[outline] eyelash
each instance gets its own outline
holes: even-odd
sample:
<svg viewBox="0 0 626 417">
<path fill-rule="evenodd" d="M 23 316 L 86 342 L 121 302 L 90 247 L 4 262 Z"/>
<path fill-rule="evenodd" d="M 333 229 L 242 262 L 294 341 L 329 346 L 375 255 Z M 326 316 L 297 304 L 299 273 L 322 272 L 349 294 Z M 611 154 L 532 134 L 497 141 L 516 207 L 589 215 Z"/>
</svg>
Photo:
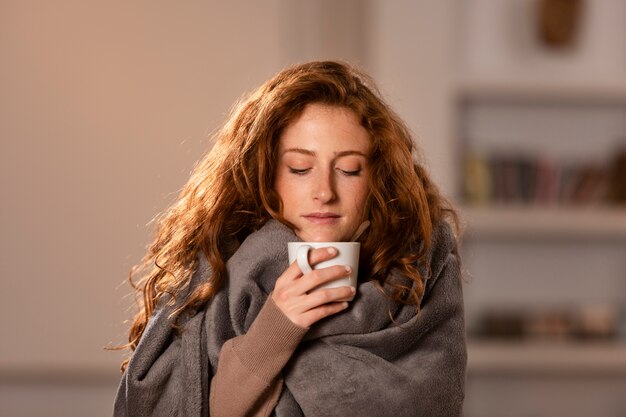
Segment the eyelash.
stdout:
<svg viewBox="0 0 626 417">
<path fill-rule="evenodd" d="M 303 175 L 307 173 L 310 169 L 311 168 L 303 169 L 298 169 L 289 167 L 289 172 L 293 174 L 299 175 Z"/>
<path fill-rule="evenodd" d="M 336 169 L 344 175 L 349 176 L 359 176 L 361 172 L 361 169 L 359 169 L 351 171 L 344 170 L 337 168 Z M 290 167 L 289 168 L 289 172 L 296 175 L 304 175 L 311 170 L 309 169 L 311 168 L 302 169 L 298 169 Z"/>
<path fill-rule="evenodd" d="M 347 176 L 358 176 L 360 175 L 361 169 L 354 170 L 352 171 L 348 171 L 336 168 L 341 172 L 341 173 Z"/>
</svg>

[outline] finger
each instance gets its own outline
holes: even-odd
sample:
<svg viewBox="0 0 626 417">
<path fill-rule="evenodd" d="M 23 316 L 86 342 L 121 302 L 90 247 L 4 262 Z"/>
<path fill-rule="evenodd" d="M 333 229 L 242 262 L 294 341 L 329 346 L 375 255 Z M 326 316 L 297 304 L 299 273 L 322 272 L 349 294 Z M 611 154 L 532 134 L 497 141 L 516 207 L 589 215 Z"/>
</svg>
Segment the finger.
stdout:
<svg viewBox="0 0 626 417">
<path fill-rule="evenodd" d="M 308 259 L 309 265 L 313 266 L 317 264 L 326 260 L 331 259 L 337 255 L 337 250 L 333 247 L 325 247 L 310 250 L 308 255 Z M 281 276 L 278 280 L 293 280 L 302 276 L 303 273 L 298 266 L 296 261 L 294 261 Z"/>
<path fill-rule="evenodd" d="M 345 266 L 337 265 L 312 271 L 304 276 L 295 262 L 276 280 L 274 291 L 276 295 L 282 298 L 288 298 L 306 295 L 311 290 L 323 284 L 350 275 Z"/>
<path fill-rule="evenodd" d="M 340 286 L 342 287 L 331 288 L 327 288 L 316 290 L 304 296 L 300 300 L 298 308 L 303 312 L 314 309 L 325 304 L 332 304 L 350 299 L 354 296 L 355 292 L 354 288 L 349 286 Z"/>
<path fill-rule="evenodd" d="M 323 248 L 318 248 L 310 250 L 308 256 L 309 265 L 314 266 L 321 262 L 334 258 L 337 254 L 337 249 L 333 247 L 325 247 Z"/>
<path fill-rule="evenodd" d="M 324 318 L 340 312 L 346 309 L 350 305 L 346 302 L 339 302 L 337 303 L 333 303 L 325 304 L 314 309 L 312 309 L 302 314 L 300 318 L 306 325 L 308 327 L 320 320 Z"/>
<path fill-rule="evenodd" d="M 348 266 L 342 265 L 336 265 L 328 267 L 314 270 L 309 273 L 304 275 L 293 283 L 294 285 L 294 290 L 298 293 L 305 294 L 319 286 L 338 279 L 347 277 L 351 274 L 351 270 Z"/>
<path fill-rule="evenodd" d="M 279 284 L 279 282 L 289 282 L 295 280 L 303 275 L 302 272 L 298 266 L 295 260 L 281 275 L 277 280 L 276 284 Z"/>
</svg>

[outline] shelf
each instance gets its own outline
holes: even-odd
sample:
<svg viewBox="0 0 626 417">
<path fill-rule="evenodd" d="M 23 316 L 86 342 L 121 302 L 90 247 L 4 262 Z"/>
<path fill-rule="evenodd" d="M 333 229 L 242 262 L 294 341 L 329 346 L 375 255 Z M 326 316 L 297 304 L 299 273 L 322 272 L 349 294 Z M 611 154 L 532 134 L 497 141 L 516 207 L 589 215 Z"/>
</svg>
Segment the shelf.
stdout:
<svg viewBox="0 0 626 417">
<path fill-rule="evenodd" d="M 587 207 L 574 208 L 554 207 L 548 208 L 536 207 L 502 206 L 490 208 L 484 207 L 461 207 L 460 211 L 462 220 L 466 228 L 465 237 L 469 239 L 476 238 L 547 238 L 613 239 L 626 240 L 626 208 Z"/>
<path fill-rule="evenodd" d="M 608 375 L 626 375 L 626 343 L 604 342 L 515 342 L 469 341 L 468 346 L 468 374 L 498 373 L 515 374 L 572 374 L 587 375 L 591 374 Z"/>
<path fill-rule="evenodd" d="M 467 79 L 459 82 L 456 90 L 461 99 L 480 100 L 532 101 L 536 103 L 547 102 L 569 102 L 589 104 L 626 104 L 626 73 L 624 76 L 612 81 L 604 81 L 581 82 L 577 80 L 567 80 L 549 79 L 537 80 L 527 79 L 507 80 Z"/>
</svg>

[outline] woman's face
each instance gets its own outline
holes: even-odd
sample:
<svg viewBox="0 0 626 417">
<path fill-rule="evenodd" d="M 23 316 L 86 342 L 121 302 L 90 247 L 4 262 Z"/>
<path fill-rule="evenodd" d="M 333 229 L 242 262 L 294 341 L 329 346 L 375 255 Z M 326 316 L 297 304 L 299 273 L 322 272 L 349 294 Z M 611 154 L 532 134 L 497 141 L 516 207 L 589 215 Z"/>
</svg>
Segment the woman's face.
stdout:
<svg viewBox="0 0 626 417">
<path fill-rule="evenodd" d="M 346 241 L 350 239 L 358 227 L 363 222 L 370 183 L 370 165 L 369 161 L 371 141 L 369 133 L 359 122 L 356 114 L 347 108 L 310 103 L 299 117 L 285 128 L 279 140 L 279 157 L 275 179 L 274 188 L 282 200 L 284 218 L 296 227 L 295 233 L 304 241 Z"/>
</svg>

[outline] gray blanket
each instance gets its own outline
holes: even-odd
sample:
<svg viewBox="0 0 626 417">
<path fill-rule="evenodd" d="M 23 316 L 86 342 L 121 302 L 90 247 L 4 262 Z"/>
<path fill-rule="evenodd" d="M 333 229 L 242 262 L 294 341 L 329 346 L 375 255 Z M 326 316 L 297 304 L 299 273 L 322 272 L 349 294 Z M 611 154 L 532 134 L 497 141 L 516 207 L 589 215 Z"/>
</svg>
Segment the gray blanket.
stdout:
<svg viewBox="0 0 626 417">
<path fill-rule="evenodd" d="M 466 355 L 460 270 L 455 241 L 448 224 L 441 224 L 434 233 L 432 249 L 429 254 L 431 269 L 419 315 L 415 316 L 415 307 L 390 303 L 372 283 L 361 280 L 357 294 L 349 309 L 314 325 L 283 371 L 285 386 L 274 412 L 277 417 L 308 416 L 457 416 L 461 414 L 464 390 Z M 221 346 L 226 340 L 245 333 L 265 302 L 277 278 L 287 267 L 287 242 L 299 240 L 291 230 L 277 221 L 270 221 L 259 231 L 250 235 L 227 263 L 229 278 L 223 289 L 202 309 L 180 319 L 184 329 L 180 335 L 171 329 L 171 308 L 162 303 L 151 319 L 121 381 L 114 407 L 114 416 L 208 416 L 209 381 L 216 371 Z M 202 255 L 190 287 L 209 278 L 210 268 Z M 392 274 L 391 280 L 409 281 L 398 274 Z"/>
</svg>

